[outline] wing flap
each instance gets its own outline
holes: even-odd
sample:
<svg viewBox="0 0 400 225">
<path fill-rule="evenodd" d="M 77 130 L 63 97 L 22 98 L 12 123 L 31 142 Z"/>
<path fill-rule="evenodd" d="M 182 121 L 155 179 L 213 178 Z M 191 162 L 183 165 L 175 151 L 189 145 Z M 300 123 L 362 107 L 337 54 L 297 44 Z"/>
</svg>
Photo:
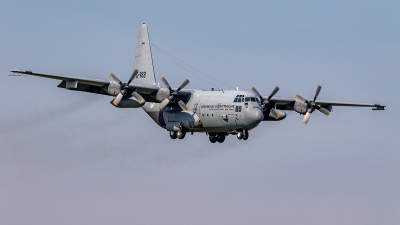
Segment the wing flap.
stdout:
<svg viewBox="0 0 400 225">
<path fill-rule="evenodd" d="M 77 83 L 76 88 L 67 88 L 67 81 L 62 80 L 60 83 L 57 87 L 61 88 L 65 88 L 69 90 L 76 91 L 80 91 L 92 93 L 106 95 L 110 95 L 103 87 L 91 85 L 79 83 L 79 82 Z"/>
</svg>

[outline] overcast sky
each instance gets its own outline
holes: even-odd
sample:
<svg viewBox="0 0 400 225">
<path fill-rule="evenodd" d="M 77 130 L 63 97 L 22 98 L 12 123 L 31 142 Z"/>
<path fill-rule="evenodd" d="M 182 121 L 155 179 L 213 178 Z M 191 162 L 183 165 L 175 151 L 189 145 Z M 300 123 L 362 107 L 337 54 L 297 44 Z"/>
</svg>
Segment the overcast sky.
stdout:
<svg viewBox="0 0 400 225">
<path fill-rule="evenodd" d="M 400 224 L 400 130 L 399 126 L 400 64 L 400 1 L 172 1 L 18 1 L 2 0 L 0 6 L 0 224 L 230 224 Z M 192 67 L 223 82 L 218 82 L 192 69 L 201 79 L 178 66 L 154 47 L 152 48 L 156 79 L 164 75 L 173 86 L 178 86 L 186 77 L 192 81 L 187 88 L 208 89 L 215 87 L 229 89 L 236 86 L 245 91 L 254 86 L 267 96 L 277 85 L 281 88 L 277 96 L 292 97 L 296 94 L 312 99 L 318 84 L 323 86 L 319 99 L 387 104 L 388 111 L 373 111 L 367 108 L 353 108 L 335 107 L 330 117 L 314 112 L 308 125 L 302 125 L 303 116 L 289 111 L 286 120 L 278 122 L 263 122 L 250 133 L 249 141 L 240 141 L 229 135 L 223 144 L 211 144 L 204 133 L 188 135 L 182 140 L 170 140 L 168 132 L 158 127 L 142 109 L 117 109 L 110 104 L 111 97 L 56 88 L 58 81 L 29 76 L 9 77 L 9 70 L 18 69 L 106 79 L 111 72 L 126 81 L 132 72 L 138 28 L 142 22 L 147 23 L 152 43 Z"/>
</svg>

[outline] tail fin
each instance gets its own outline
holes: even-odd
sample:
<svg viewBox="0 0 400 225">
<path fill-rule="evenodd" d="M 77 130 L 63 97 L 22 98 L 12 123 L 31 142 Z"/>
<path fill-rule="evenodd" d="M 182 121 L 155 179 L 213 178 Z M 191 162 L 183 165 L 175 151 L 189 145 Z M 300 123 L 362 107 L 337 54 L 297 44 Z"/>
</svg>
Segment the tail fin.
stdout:
<svg viewBox="0 0 400 225">
<path fill-rule="evenodd" d="M 153 64 L 148 31 L 147 26 L 144 22 L 140 27 L 138 37 L 136 49 L 136 53 L 134 61 L 134 68 L 138 69 L 139 72 L 136 77 L 133 81 L 133 83 L 147 84 L 151 84 L 155 85 L 156 84 Z"/>
</svg>

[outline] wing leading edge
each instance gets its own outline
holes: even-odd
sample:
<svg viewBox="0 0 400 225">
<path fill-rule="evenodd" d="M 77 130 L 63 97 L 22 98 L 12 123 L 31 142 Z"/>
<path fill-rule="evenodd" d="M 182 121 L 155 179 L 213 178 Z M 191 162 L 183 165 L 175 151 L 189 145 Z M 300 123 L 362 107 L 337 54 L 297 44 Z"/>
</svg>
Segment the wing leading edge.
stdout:
<svg viewBox="0 0 400 225">
<path fill-rule="evenodd" d="M 348 102 L 342 101 L 332 101 L 322 100 L 318 100 L 314 102 L 316 103 L 316 104 L 321 106 L 322 107 L 328 108 L 332 106 L 337 106 L 358 107 L 369 107 L 374 109 L 372 110 L 386 110 L 386 106 L 380 105 L 381 104 L 363 103 Z M 277 106 L 277 109 L 286 110 L 293 110 L 293 106 L 296 102 L 296 98 L 278 97 L 273 97 L 272 99 L 271 97 L 271 102 L 275 102 Z"/>
</svg>

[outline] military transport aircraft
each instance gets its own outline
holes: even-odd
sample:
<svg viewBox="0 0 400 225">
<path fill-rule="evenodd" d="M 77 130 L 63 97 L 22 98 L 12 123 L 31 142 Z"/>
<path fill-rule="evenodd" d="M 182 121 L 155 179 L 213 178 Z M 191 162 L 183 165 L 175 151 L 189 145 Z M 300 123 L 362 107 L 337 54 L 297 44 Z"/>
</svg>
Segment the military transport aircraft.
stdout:
<svg viewBox="0 0 400 225">
<path fill-rule="evenodd" d="M 18 70 L 10 71 L 17 75 L 23 74 L 61 80 L 58 87 L 76 91 L 81 91 L 105 95 L 114 96 L 111 104 L 119 108 L 141 108 L 161 127 L 168 131 L 172 139 L 183 139 L 187 132 L 205 132 L 212 143 L 218 142 L 222 143 L 229 134 L 236 135 L 239 140 L 247 140 L 249 136 L 249 130 L 256 128 L 261 121 L 276 121 L 283 120 L 286 116 L 285 110 L 291 110 L 304 115 L 303 123 L 307 124 L 312 113 L 317 110 L 326 115 L 330 114 L 333 106 L 371 107 L 375 110 L 384 110 L 385 106 L 377 104 L 371 104 L 317 100 L 322 86 L 318 86 L 314 98 L 309 100 L 297 95 L 293 98 L 281 97 L 274 97 L 280 87 L 275 88 L 269 96 L 262 96 L 255 87 L 250 88 L 252 92 L 240 90 L 204 90 L 184 89 L 189 83 L 188 78 L 177 88 L 172 88 L 165 78 L 160 77 L 165 87 L 156 84 L 147 25 L 143 23 L 140 25 L 134 62 L 134 70 L 128 82 L 124 83 L 113 74 L 109 74 L 113 81 L 60 75 Z"/>
</svg>

